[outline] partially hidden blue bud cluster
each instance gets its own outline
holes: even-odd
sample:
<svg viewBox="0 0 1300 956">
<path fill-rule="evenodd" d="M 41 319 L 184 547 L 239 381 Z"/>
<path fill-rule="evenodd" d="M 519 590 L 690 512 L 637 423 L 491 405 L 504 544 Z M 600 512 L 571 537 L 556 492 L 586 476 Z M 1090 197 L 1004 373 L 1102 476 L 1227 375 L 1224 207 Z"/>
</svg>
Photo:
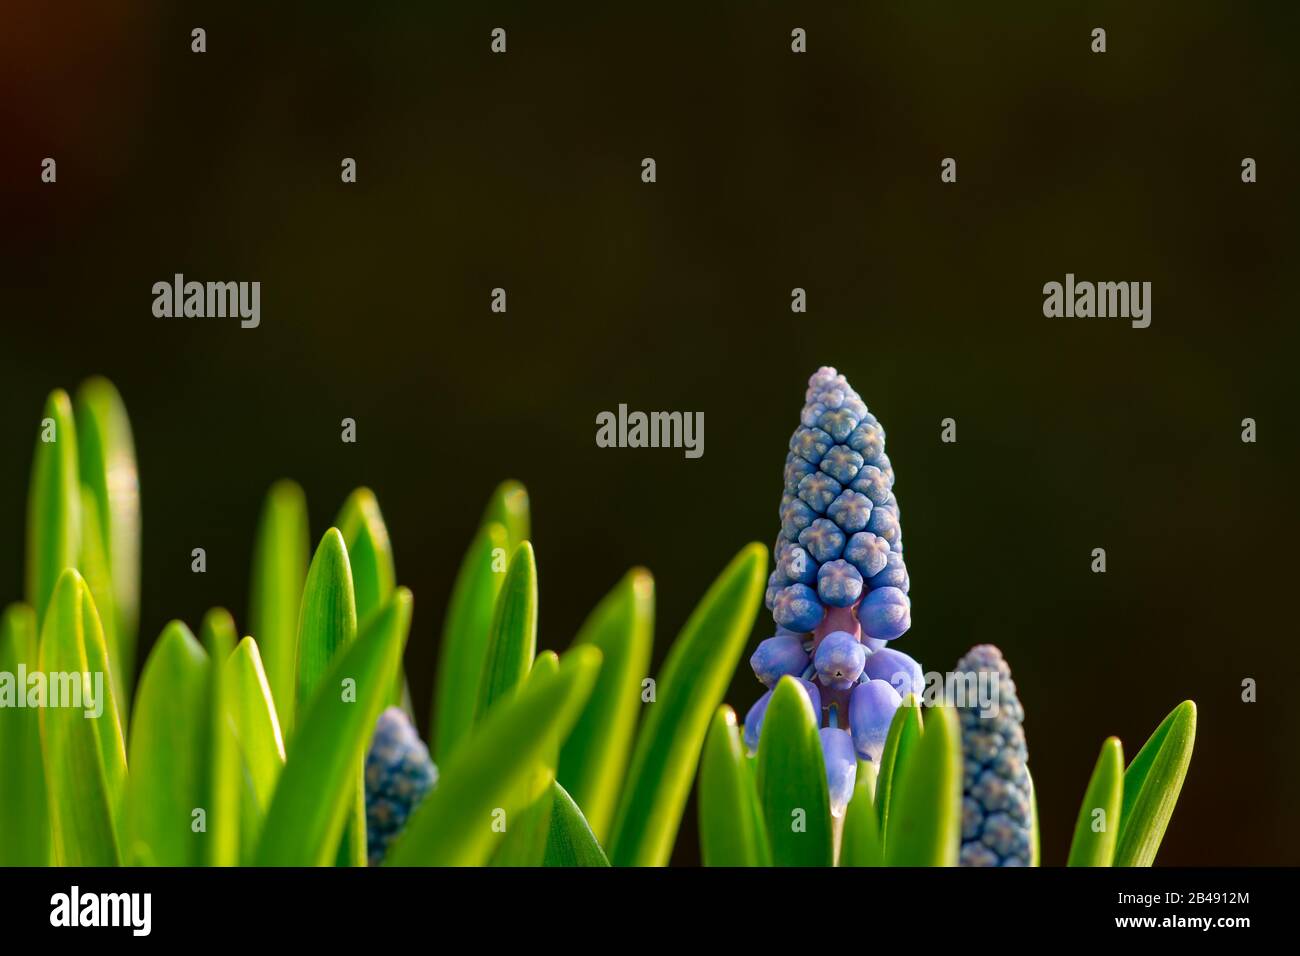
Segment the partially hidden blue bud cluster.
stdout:
<svg viewBox="0 0 1300 956">
<path fill-rule="evenodd" d="M 438 771 L 409 717 L 400 708 L 390 707 L 380 714 L 366 759 L 364 773 L 368 863 L 372 866 L 380 865 L 390 845 L 403 830 L 410 815 L 437 782 Z"/>
<path fill-rule="evenodd" d="M 885 646 L 910 628 L 910 599 L 892 465 L 885 453 L 885 432 L 844 376 L 825 366 L 810 378 L 800 422 L 789 443 L 780 509 L 781 531 L 774 548 L 775 568 L 768 581 L 765 600 L 778 632 L 760 644 L 750 661 L 757 678 L 769 688 L 745 717 L 745 741 L 751 751 L 757 749 L 763 717 L 777 681 L 787 675 L 798 678 L 808 693 L 819 723 L 833 812 L 840 816 L 852 794 L 858 758 L 878 763 L 890 723 L 906 694 L 923 692 L 922 670 L 913 658 Z"/>
<path fill-rule="evenodd" d="M 966 867 L 1029 866 L 1032 852 L 1031 791 L 1023 726 L 1024 713 L 1009 668 L 997 646 L 980 644 L 967 653 L 956 665 L 957 675 L 968 675 L 958 685 L 974 689 L 981 680 L 991 693 L 977 693 L 985 702 L 967 700 L 958 709 L 961 721 L 964 768 L 961 848 L 959 864 Z"/>
</svg>

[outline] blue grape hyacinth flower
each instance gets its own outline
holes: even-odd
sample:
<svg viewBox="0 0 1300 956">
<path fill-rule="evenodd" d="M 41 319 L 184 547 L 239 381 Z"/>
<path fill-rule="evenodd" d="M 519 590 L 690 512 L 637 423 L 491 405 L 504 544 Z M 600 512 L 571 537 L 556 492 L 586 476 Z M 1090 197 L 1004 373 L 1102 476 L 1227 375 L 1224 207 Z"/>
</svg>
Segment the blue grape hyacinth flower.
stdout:
<svg viewBox="0 0 1300 956">
<path fill-rule="evenodd" d="M 786 674 L 800 679 L 813 702 L 821 732 L 833 813 L 839 817 L 851 795 L 857 760 L 879 761 L 890 723 L 906 695 L 922 693 L 922 668 L 913 658 L 884 645 L 903 636 L 910 626 L 910 583 L 903 557 L 902 536 L 892 465 L 885 453 L 885 431 L 841 373 L 824 366 L 810 378 L 799 423 L 788 444 L 779 511 L 781 530 L 774 548 L 775 568 L 768 581 L 765 599 L 779 633 L 761 643 L 750 661 L 756 676 L 769 689 Z M 754 704 L 745 720 L 745 742 L 751 751 L 757 748 L 770 690 Z"/>
<path fill-rule="evenodd" d="M 973 647 L 958 663 L 955 672 L 968 677 L 958 684 L 965 688 L 986 688 L 977 693 L 977 700 L 956 701 L 961 722 L 964 765 L 961 846 L 959 864 L 966 867 L 1030 866 L 1032 854 L 1031 786 L 1027 766 L 1027 750 L 1023 727 L 1024 714 L 1009 667 L 998 648 L 990 644 Z"/>
<path fill-rule="evenodd" d="M 366 759 L 364 773 L 368 863 L 377 867 L 382 861 L 390 844 L 403 830 L 411 814 L 437 782 L 438 771 L 410 718 L 399 707 L 390 707 L 380 714 Z"/>
</svg>

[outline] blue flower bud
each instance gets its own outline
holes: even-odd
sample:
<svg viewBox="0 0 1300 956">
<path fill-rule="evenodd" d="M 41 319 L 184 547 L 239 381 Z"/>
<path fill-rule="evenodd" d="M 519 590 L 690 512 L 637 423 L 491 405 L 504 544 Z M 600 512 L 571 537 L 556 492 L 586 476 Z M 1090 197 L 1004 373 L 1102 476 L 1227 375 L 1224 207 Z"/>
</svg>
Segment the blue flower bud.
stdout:
<svg viewBox="0 0 1300 956">
<path fill-rule="evenodd" d="M 818 596 L 824 605 L 835 607 L 849 607 L 859 599 L 863 590 L 863 581 L 861 573 L 850 563 L 841 559 L 837 559 L 822 564 L 816 574 Z"/>
<path fill-rule="evenodd" d="M 804 477 L 817 471 L 817 467 L 804 460 L 792 454 L 787 455 L 785 468 L 783 473 L 785 494 L 792 496 L 797 495 L 799 482 Z"/>
<path fill-rule="evenodd" d="M 896 588 L 907 594 L 910 587 L 910 582 L 902 554 L 895 552 L 890 552 L 887 556 L 887 563 L 885 568 L 867 580 L 867 584 L 873 590 L 889 587 Z"/>
<path fill-rule="evenodd" d="M 827 509 L 828 517 L 842 530 L 847 534 L 861 532 L 867 528 L 873 507 L 871 501 L 864 494 L 845 488 Z"/>
<path fill-rule="evenodd" d="M 858 617 L 865 634 L 871 637 L 886 640 L 895 640 L 910 628 L 910 602 L 907 596 L 902 590 L 891 586 L 872 590 L 863 600 L 858 609 Z"/>
<path fill-rule="evenodd" d="M 859 453 L 844 445 L 836 445 L 828 451 L 819 464 L 819 469 L 842 484 L 848 484 L 854 480 L 863 464 L 863 458 Z"/>
<path fill-rule="evenodd" d="M 856 567 L 865 579 L 871 579 L 887 567 L 890 551 L 888 542 L 872 533 L 859 531 L 849 538 L 844 551 L 844 558 Z M 887 586 L 882 580 L 881 584 L 872 584 L 873 587 Z"/>
<path fill-rule="evenodd" d="M 820 403 L 811 401 L 809 396 L 805 405 L 801 412 L 800 420 L 802 425 L 807 428 L 814 428 L 819 427 L 819 423 L 823 415 L 827 410 L 825 406 Z"/>
<path fill-rule="evenodd" d="M 797 456 L 814 465 L 819 464 L 822 458 L 834 443 L 830 436 L 818 428 L 802 427 L 795 432 L 790 441 L 789 450 Z"/>
<path fill-rule="evenodd" d="M 867 496 L 874 505 L 883 505 L 890 499 L 893 480 L 893 473 L 883 471 L 875 465 L 864 465 L 858 472 L 850 486 L 854 490 Z"/>
<path fill-rule="evenodd" d="M 797 677 L 801 676 L 810 663 L 809 654 L 803 649 L 803 639 L 795 634 L 782 634 L 768 638 L 760 643 L 750 660 L 751 666 L 759 681 L 770 688 L 774 687 L 780 677 L 788 674 Z"/>
<path fill-rule="evenodd" d="M 857 686 L 851 694 L 849 708 L 849 724 L 856 751 L 862 758 L 878 764 L 891 722 L 902 700 L 897 691 L 884 680 L 870 680 Z"/>
<path fill-rule="evenodd" d="M 773 570 L 770 574 L 765 592 L 765 607 L 770 611 L 773 609 L 776 597 L 779 592 L 790 583 L 782 574 L 779 568 Z"/>
<path fill-rule="evenodd" d="M 872 509 L 865 529 L 891 543 L 898 537 L 900 532 L 899 519 L 897 512 L 886 505 L 881 505 Z"/>
<path fill-rule="evenodd" d="M 799 533 L 798 542 L 819 562 L 831 561 L 841 556 L 845 543 L 845 534 L 829 519 L 816 519 L 809 526 Z"/>
<path fill-rule="evenodd" d="M 811 585 L 817 578 L 817 564 L 808 554 L 803 547 L 796 544 L 786 549 L 778 561 L 777 567 L 788 583 L 799 583 Z"/>
<path fill-rule="evenodd" d="M 819 514 L 824 514 L 842 490 L 842 486 L 833 478 L 827 474 L 820 472 L 809 475 L 800 480 L 798 491 L 798 497 L 814 511 Z"/>
<path fill-rule="evenodd" d="M 391 842 L 402 832 L 410 815 L 437 782 L 438 772 L 410 719 L 400 708 L 391 707 L 380 713 L 366 758 L 364 772 L 368 863 L 377 867 L 382 861 Z"/>
<path fill-rule="evenodd" d="M 792 498 L 787 501 L 783 502 L 781 516 L 782 527 L 781 532 L 782 536 L 791 541 L 797 541 L 799 534 L 815 520 L 817 515 L 805 502 L 797 498 Z"/>
<path fill-rule="evenodd" d="M 824 612 L 815 591 L 807 585 L 799 584 L 792 584 L 780 591 L 775 598 L 773 608 L 773 616 L 778 624 L 797 632 L 810 632 L 820 623 Z"/>
<path fill-rule="evenodd" d="M 915 693 L 920 698 L 924 689 L 924 678 L 922 669 L 918 662 L 906 654 L 893 649 L 886 648 L 873 652 L 865 663 L 864 672 L 869 679 L 878 679 L 886 681 L 903 697 L 910 693 Z"/>
<path fill-rule="evenodd" d="M 866 463 L 875 464 L 884 451 L 885 433 L 878 423 L 870 423 L 864 421 L 858 425 L 846 440 L 846 444 L 861 455 Z"/>
<path fill-rule="evenodd" d="M 990 644 L 974 647 L 957 664 L 956 673 L 974 676 L 958 685 L 976 690 L 976 700 L 958 700 L 961 725 L 964 766 L 963 828 L 960 861 L 961 866 L 1027 866 L 1031 863 L 1030 788 L 1023 725 L 1024 715 L 1009 668 L 999 650 Z M 984 694 L 979 693 L 980 681 L 984 683 Z"/>
<path fill-rule="evenodd" d="M 775 691 L 768 690 L 753 704 L 747 713 L 744 722 L 743 739 L 747 749 L 751 754 L 757 751 L 760 737 L 762 724 L 766 710 Z"/>
<path fill-rule="evenodd" d="M 827 778 L 831 813 L 837 817 L 842 816 L 852 796 L 856 780 L 857 760 L 852 737 L 845 729 L 827 727 L 820 730 L 820 735 Z"/>
<path fill-rule="evenodd" d="M 819 416 L 816 424 L 836 441 L 840 443 L 844 442 L 859 424 L 859 418 L 854 409 L 846 404 L 837 409 L 823 411 Z"/>
<path fill-rule="evenodd" d="M 867 660 L 867 650 L 854 635 L 844 631 L 835 631 L 823 637 L 817 649 L 813 662 L 820 682 L 827 687 L 836 690 L 846 690 L 853 686 L 862 674 Z"/>
</svg>

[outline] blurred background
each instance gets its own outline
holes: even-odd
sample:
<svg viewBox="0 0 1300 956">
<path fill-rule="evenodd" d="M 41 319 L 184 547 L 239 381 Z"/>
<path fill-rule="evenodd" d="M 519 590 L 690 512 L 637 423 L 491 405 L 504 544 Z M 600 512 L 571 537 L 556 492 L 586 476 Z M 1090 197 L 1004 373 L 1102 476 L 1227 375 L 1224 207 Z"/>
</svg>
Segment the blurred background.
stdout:
<svg viewBox="0 0 1300 956">
<path fill-rule="evenodd" d="M 304 484 L 319 537 L 353 486 L 374 488 L 395 542 L 399 579 L 417 595 L 407 663 L 420 720 L 426 720 L 444 608 L 458 563 L 492 487 L 511 476 L 530 488 L 541 581 L 541 646 L 563 649 L 590 608 L 632 564 L 650 567 L 657 580 L 656 665 L 707 585 L 743 543 L 775 539 L 783 460 L 809 375 L 823 363 L 843 370 L 887 429 L 907 545 L 915 626 L 899 645 L 930 670 L 947 670 L 970 645 L 991 640 L 1006 651 L 1025 703 L 1046 863 L 1063 863 L 1079 802 L 1103 737 L 1117 733 L 1131 756 L 1174 704 L 1193 697 L 1201 708 L 1196 756 L 1160 858 L 1162 865 L 1300 863 L 1300 725 L 1288 698 L 1297 676 L 1295 367 L 1300 298 L 1294 273 L 1300 203 L 1295 4 L 1011 3 L 1000 16 L 960 3 L 722 3 L 613 7 L 514 3 L 439 4 L 83 4 L 13 0 L 0 31 L 0 462 L 0 602 L 20 597 L 26 482 L 45 394 L 100 372 L 120 386 L 135 425 L 144 514 L 144 645 L 174 616 L 195 625 L 212 604 L 247 619 L 249 558 L 263 492 L 282 475 Z M 262 327 L 245 332 L 235 320 L 154 320 L 151 285 L 178 272 L 197 280 L 261 280 Z M 1153 324 L 1043 318 L 1041 286 L 1070 272 L 1085 280 L 1151 280 Z M 705 454 L 595 447 L 595 415 L 618 407 L 704 412 Z M 742 714 L 761 690 L 743 662 L 727 698 Z M 699 860 L 691 804 L 673 862 Z M 508 54 L 489 53 L 489 30 L 507 28 Z M 57 186 L 38 181 L 43 157 L 58 159 Z M 957 158 L 958 184 L 940 184 L 939 162 Z M 359 183 L 340 184 L 342 157 L 357 159 Z M 190 573 L 191 548 L 207 548 L 208 573 Z M 808 314 L 789 312 L 794 286 L 808 290 Z M 508 290 L 508 314 L 488 311 L 495 286 Z M 190 53 L 191 28 L 206 28 L 208 53 Z M 807 30 L 809 53 L 790 53 L 792 28 Z M 1240 442 L 1242 418 L 1258 420 L 1258 443 Z M 1092 548 L 1106 548 L 1108 573 L 1090 573 Z M 943 418 L 957 419 L 958 443 L 939 442 Z M 357 444 L 340 442 L 341 418 L 357 420 Z M 1240 182 L 1245 156 L 1258 160 L 1258 184 Z M 1108 30 L 1106 54 L 1089 52 L 1095 26 Z M 645 156 L 659 164 L 654 186 L 639 180 Z M 1246 677 L 1258 680 L 1258 703 L 1240 701 Z M 774 629 L 763 611 L 753 643 Z"/>
</svg>

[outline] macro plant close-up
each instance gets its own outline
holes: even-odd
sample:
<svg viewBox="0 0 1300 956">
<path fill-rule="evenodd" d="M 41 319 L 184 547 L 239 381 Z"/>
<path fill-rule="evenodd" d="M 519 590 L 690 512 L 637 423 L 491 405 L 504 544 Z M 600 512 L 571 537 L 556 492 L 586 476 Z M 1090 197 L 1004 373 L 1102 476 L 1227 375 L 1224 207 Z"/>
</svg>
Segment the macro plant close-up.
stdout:
<svg viewBox="0 0 1300 956">
<path fill-rule="evenodd" d="M 1300 728 L 1289 702 L 1300 445 L 1291 438 L 1297 301 L 1299 5 L 708 2 L 703 4 L 38 2 L 0 16 L 0 861 L 5 941 L 76 946 L 151 935 L 167 946 L 317 945 L 369 951 L 465 926 L 490 943 L 659 942 L 687 926 L 695 947 L 779 946 L 804 924 L 755 905 L 811 900 L 866 919 L 868 939 L 970 949 L 1150 929 L 1213 933 L 1287 926 L 1281 877 L 1300 864 Z"/>
<path fill-rule="evenodd" d="M 658 866 L 668 863 L 698 768 L 700 854 L 705 865 L 1036 866 L 1041 856 L 1023 708 L 1000 650 L 977 646 L 948 675 L 924 673 L 915 658 L 893 647 L 911 628 L 911 588 L 884 429 L 842 375 L 824 367 L 813 374 L 786 459 L 773 572 L 760 545 L 745 546 L 709 587 L 652 678 L 654 579 L 636 567 L 597 605 L 565 653 L 537 650 L 539 586 L 527 491 L 509 480 L 492 492 L 445 609 L 428 743 L 420 738 L 403 663 L 414 597 L 398 580 L 390 534 L 372 490 L 355 490 L 313 549 L 304 491 L 292 481 L 277 481 L 266 497 L 253 547 L 248 627 L 217 606 L 193 630 L 177 619 L 168 624 L 138 665 L 142 511 L 133 435 L 124 402 L 107 379 L 89 379 L 75 394 L 51 392 L 39 424 L 28 498 L 25 600 L 5 609 L 0 636 L 4 707 L 0 712 L 0 852 L 6 865 Z M 1196 711 L 1190 700 L 1176 708 L 1125 768 L 1120 741 L 1107 739 L 1079 809 L 1069 865 L 1150 865 L 1189 767 Z M 741 726 L 723 700 L 764 598 L 777 632 L 757 645 L 749 662 L 764 691 Z"/>
</svg>

